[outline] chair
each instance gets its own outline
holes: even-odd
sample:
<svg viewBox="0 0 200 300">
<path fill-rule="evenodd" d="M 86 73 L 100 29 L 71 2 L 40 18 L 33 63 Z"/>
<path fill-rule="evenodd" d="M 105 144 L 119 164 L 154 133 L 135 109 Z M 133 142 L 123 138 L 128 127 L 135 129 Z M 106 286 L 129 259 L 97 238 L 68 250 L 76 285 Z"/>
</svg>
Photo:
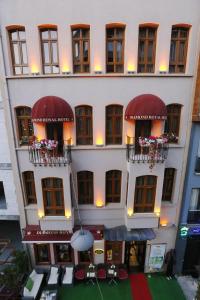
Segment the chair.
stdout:
<svg viewBox="0 0 200 300">
<path fill-rule="evenodd" d="M 128 279 L 128 274 L 126 265 L 125 265 L 121 264 L 123 265 L 119 265 L 118 270 L 118 276 L 119 280 L 124 280 Z"/>
<path fill-rule="evenodd" d="M 71 265 L 67 266 L 66 266 L 63 271 L 61 281 L 62 285 L 65 286 L 72 285 L 73 283 L 73 276 L 74 266 L 69 266 Z"/>
<path fill-rule="evenodd" d="M 106 268 L 104 264 L 99 264 L 97 267 L 97 278 L 101 280 L 107 279 L 106 278 Z"/>
<path fill-rule="evenodd" d="M 47 277 L 47 284 L 49 288 L 56 288 L 58 286 L 59 282 L 59 274 L 60 276 L 59 267 L 57 266 L 51 266 L 50 270 Z"/>
<path fill-rule="evenodd" d="M 79 265 L 78 265 L 75 267 L 74 276 L 75 279 L 80 281 L 85 279 L 85 270 L 83 266 Z"/>
</svg>

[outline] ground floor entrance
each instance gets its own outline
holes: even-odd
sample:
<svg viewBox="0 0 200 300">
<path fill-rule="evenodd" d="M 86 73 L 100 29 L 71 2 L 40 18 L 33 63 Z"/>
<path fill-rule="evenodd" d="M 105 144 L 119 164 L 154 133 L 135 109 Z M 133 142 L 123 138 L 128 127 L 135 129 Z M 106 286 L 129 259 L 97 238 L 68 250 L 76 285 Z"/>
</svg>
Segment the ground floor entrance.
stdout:
<svg viewBox="0 0 200 300">
<path fill-rule="evenodd" d="M 125 243 L 125 263 L 127 264 L 129 271 L 134 272 L 144 272 L 145 259 L 146 251 L 146 241 L 131 241 Z"/>
<path fill-rule="evenodd" d="M 184 259 L 183 269 L 183 273 L 186 274 L 196 275 L 197 278 L 200 274 L 200 236 L 193 236 L 187 238 L 187 242 Z"/>
</svg>

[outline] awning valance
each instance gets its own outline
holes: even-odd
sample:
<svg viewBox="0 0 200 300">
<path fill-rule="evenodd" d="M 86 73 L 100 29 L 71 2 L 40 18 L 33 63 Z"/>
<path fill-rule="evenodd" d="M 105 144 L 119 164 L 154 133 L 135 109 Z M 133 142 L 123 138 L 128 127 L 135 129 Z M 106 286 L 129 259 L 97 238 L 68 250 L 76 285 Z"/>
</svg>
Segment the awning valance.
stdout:
<svg viewBox="0 0 200 300">
<path fill-rule="evenodd" d="M 39 99 L 34 105 L 32 109 L 32 121 L 35 122 L 70 122 L 74 120 L 73 112 L 70 106 L 66 101 L 61 98 L 54 96 L 47 96 Z"/>
<path fill-rule="evenodd" d="M 158 97 L 154 95 L 150 94 L 143 94 L 136 97 L 130 101 L 126 109 L 125 114 L 125 119 L 128 120 L 134 119 L 137 120 L 159 120 L 159 119 L 163 120 L 167 118 L 167 110 L 165 105 L 163 101 Z"/>
<path fill-rule="evenodd" d="M 126 227 L 127 226 L 119 226 L 117 227 L 112 228 L 108 229 L 105 229 L 104 234 L 104 239 L 110 241 L 142 241 L 155 239 L 156 236 L 154 231 L 150 228 L 144 229 L 131 229 L 129 232 Z"/>
</svg>

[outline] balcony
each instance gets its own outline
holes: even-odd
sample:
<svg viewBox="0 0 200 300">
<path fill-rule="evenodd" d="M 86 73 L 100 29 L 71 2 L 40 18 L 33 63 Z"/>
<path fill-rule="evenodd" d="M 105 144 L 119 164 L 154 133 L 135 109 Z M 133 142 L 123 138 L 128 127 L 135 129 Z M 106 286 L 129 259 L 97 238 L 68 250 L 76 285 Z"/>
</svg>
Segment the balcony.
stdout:
<svg viewBox="0 0 200 300">
<path fill-rule="evenodd" d="M 72 159 L 71 158 L 71 146 L 67 144 L 67 141 L 59 141 L 43 139 L 44 140 L 35 140 L 30 143 L 28 148 L 29 154 L 29 161 L 36 166 L 64 166 L 71 163 Z"/>
<path fill-rule="evenodd" d="M 200 210 L 190 210 L 188 213 L 188 218 L 187 223 L 190 224 L 200 224 Z"/>
<path fill-rule="evenodd" d="M 147 143 L 145 142 L 142 146 L 142 142 L 137 139 L 137 140 L 134 138 L 130 138 L 129 142 L 131 142 L 127 144 L 127 160 L 128 162 L 137 163 L 149 163 L 151 169 L 157 163 L 162 163 L 166 160 L 168 153 L 168 143 L 163 141 L 159 138 L 155 141 L 150 140 L 150 138 L 147 138 L 148 142 Z M 142 139 L 145 140 L 145 138 Z"/>
</svg>

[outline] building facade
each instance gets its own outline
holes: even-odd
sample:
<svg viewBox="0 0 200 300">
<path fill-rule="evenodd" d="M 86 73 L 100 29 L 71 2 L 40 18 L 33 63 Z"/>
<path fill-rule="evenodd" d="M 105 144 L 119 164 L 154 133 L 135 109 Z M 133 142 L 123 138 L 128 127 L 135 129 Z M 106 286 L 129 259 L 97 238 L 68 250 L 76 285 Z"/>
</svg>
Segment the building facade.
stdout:
<svg viewBox="0 0 200 300">
<path fill-rule="evenodd" d="M 176 248 L 177 256 L 177 272 L 182 272 L 186 274 L 190 274 L 198 276 L 200 269 L 199 270 L 200 260 L 200 180 L 199 176 L 200 172 L 200 60 L 199 58 L 195 92 L 194 99 L 194 103 L 192 117 L 192 125 L 188 158 L 187 169 L 185 180 L 183 197 L 181 213 L 180 218 L 179 230 L 177 236 Z"/>
<path fill-rule="evenodd" d="M 9 136 L 20 215 L 21 227 L 24 233 L 23 242 L 30 250 L 33 265 L 47 265 L 55 263 L 88 263 L 92 257 L 94 263 L 120 263 L 125 262 L 132 268 L 137 268 L 144 271 L 153 271 L 163 266 L 163 258 L 166 251 L 174 248 L 181 200 L 189 126 L 197 51 L 197 40 L 199 25 L 199 2 L 175 1 L 168 1 L 164 11 L 162 1 L 155 0 L 153 6 L 146 5 L 145 1 L 128 1 L 124 4 L 114 1 L 89 1 L 84 2 L 62 1 L 35 1 L 33 7 L 23 0 L 14 1 L 4 1 L 0 2 L 0 13 L 2 40 L 5 68 L 5 75 L 3 79 L 5 83 L 4 98 Z M 94 244 L 90 253 L 73 251 L 70 244 L 71 234 L 80 226 L 80 222 L 94 234 Z M 161 261 L 155 261 L 155 251 L 161 251 L 157 255 Z"/>
</svg>

